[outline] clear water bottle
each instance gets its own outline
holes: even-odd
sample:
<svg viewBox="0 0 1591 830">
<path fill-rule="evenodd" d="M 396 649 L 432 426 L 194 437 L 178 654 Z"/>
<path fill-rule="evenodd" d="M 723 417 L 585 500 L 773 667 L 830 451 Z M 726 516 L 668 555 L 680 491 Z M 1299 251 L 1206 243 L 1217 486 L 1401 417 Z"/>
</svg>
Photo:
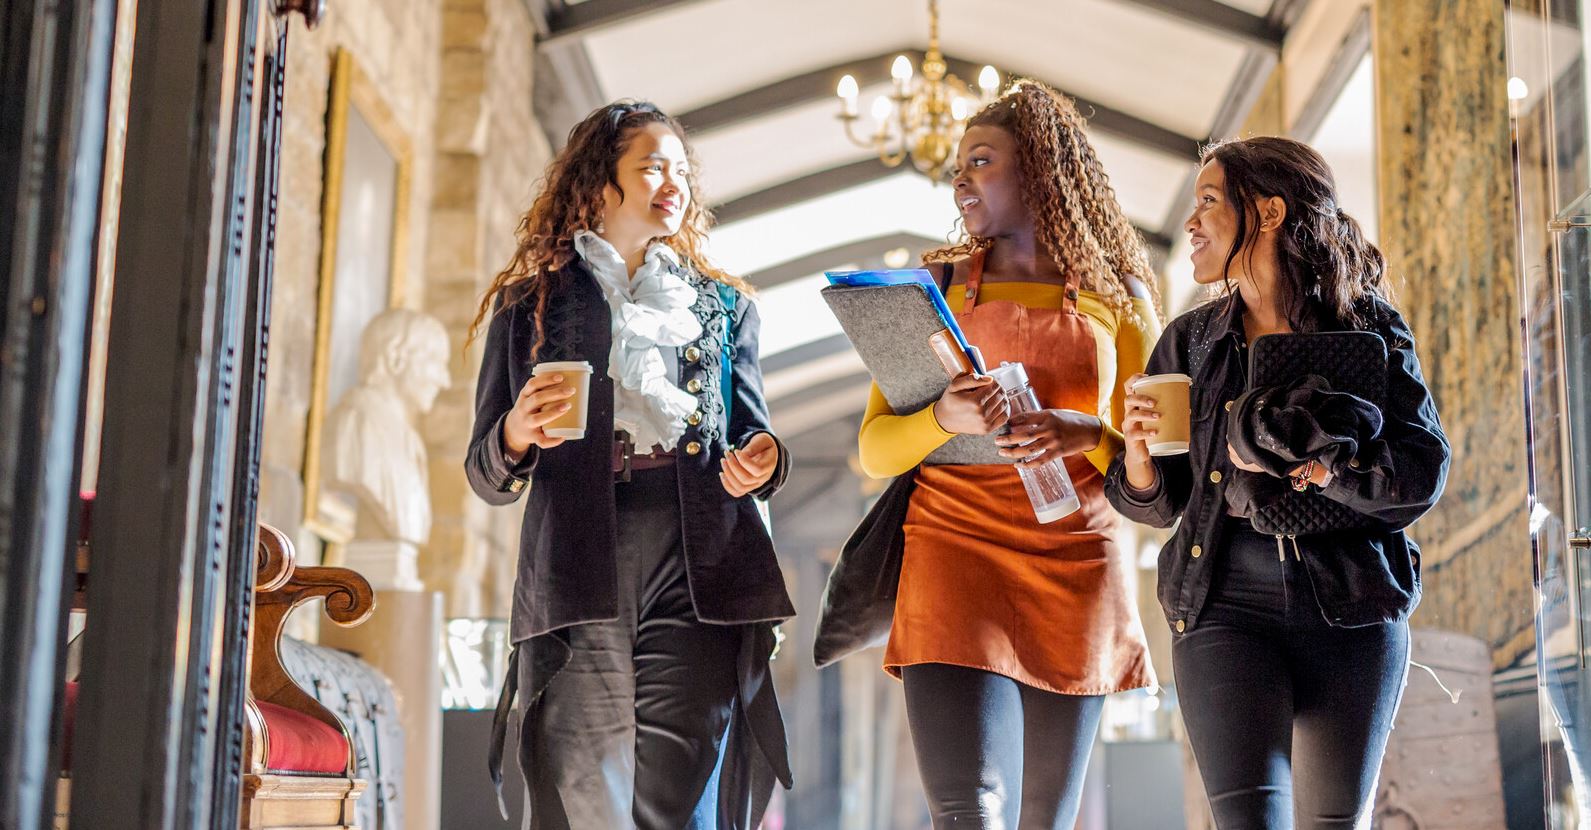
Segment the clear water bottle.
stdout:
<svg viewBox="0 0 1591 830">
<path fill-rule="evenodd" d="M 1018 467 L 1019 474 L 1040 523 L 1054 522 L 1078 510 L 1080 503 L 1062 458 L 1057 456 L 1034 468 Z M 1007 398 L 1011 416 L 1042 409 L 1030 385 L 1025 368 L 1021 363 L 1006 363 L 987 372 L 1000 386 Z M 1009 426 L 1003 432 L 1009 433 Z"/>
</svg>

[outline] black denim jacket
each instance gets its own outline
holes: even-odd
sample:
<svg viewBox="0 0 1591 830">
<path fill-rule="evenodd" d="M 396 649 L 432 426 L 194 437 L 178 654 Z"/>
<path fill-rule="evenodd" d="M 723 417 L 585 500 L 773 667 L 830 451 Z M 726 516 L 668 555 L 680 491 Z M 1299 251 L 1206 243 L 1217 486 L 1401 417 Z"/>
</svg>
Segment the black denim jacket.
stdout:
<svg viewBox="0 0 1591 830">
<path fill-rule="evenodd" d="M 1362 313 L 1388 346 L 1388 388 L 1382 435 L 1360 446 L 1357 456 L 1335 463 L 1323 494 L 1375 520 L 1371 528 L 1278 541 L 1279 550 L 1302 560 L 1325 619 L 1332 625 L 1351 627 L 1405 619 L 1420 599 L 1419 548 L 1403 531 L 1433 506 L 1444 488 L 1452 452 L 1420 369 L 1411 332 L 1399 312 L 1380 299 L 1366 299 Z M 1106 475 L 1106 496 L 1123 516 L 1162 529 L 1182 520 L 1159 556 L 1158 598 L 1173 630 L 1180 633 L 1196 626 L 1210 587 L 1215 559 L 1224 554 L 1235 520 L 1228 514 L 1223 489 L 1234 473 L 1227 451 L 1227 411 L 1247 387 L 1248 346 L 1242 326 L 1243 300 L 1236 293 L 1182 314 L 1167 327 L 1148 362 L 1147 374 L 1183 373 L 1192 375 L 1190 453 L 1155 458 L 1160 480 L 1149 493 L 1133 493 L 1125 480 L 1124 452 L 1115 459 Z"/>
</svg>

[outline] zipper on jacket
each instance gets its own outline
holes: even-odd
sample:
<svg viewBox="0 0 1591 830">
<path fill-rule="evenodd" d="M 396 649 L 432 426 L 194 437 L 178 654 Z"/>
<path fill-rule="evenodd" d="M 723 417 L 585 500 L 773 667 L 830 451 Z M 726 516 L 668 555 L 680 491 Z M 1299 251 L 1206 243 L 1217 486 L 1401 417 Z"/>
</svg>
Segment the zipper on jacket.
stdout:
<svg viewBox="0 0 1591 830">
<path fill-rule="evenodd" d="M 1278 560 L 1282 562 L 1286 562 L 1286 549 L 1284 540 L 1291 543 L 1296 560 L 1302 562 L 1301 552 L 1296 540 L 1296 534 L 1274 534 L 1277 543 L 1278 555 Z"/>
</svg>

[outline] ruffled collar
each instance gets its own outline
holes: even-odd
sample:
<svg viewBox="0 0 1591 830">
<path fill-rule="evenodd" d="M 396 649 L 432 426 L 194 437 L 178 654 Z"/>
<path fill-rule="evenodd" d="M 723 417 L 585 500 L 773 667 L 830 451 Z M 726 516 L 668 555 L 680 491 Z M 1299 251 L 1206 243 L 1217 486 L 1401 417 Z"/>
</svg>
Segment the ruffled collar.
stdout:
<svg viewBox="0 0 1591 830">
<path fill-rule="evenodd" d="M 699 295 L 685 277 L 677 254 L 663 242 L 655 242 L 649 247 L 642 265 L 632 278 L 616 248 L 594 233 L 582 230 L 574 236 L 576 250 L 590 268 L 609 303 L 612 320 L 612 345 L 607 373 L 615 382 L 615 426 L 630 433 L 637 450 L 672 449 L 686 431 L 686 418 L 697 408 L 696 398 L 670 382 L 659 347 L 680 347 L 702 336 L 702 325 L 692 309 Z"/>
</svg>

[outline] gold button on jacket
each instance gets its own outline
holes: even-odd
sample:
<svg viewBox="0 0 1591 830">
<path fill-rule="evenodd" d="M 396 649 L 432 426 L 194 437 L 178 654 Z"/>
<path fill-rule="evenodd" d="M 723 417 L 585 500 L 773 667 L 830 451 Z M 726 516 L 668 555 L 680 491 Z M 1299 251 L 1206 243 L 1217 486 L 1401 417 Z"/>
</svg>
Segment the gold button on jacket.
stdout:
<svg viewBox="0 0 1591 830">
<path fill-rule="evenodd" d="M 696 378 L 692 378 L 687 383 L 685 388 L 689 393 L 694 394 L 699 393 L 702 389 L 702 384 L 700 380 Z"/>
<path fill-rule="evenodd" d="M 691 456 L 698 455 L 702 450 L 702 445 L 696 441 L 692 441 L 686 444 L 685 449 L 686 453 Z"/>
</svg>

